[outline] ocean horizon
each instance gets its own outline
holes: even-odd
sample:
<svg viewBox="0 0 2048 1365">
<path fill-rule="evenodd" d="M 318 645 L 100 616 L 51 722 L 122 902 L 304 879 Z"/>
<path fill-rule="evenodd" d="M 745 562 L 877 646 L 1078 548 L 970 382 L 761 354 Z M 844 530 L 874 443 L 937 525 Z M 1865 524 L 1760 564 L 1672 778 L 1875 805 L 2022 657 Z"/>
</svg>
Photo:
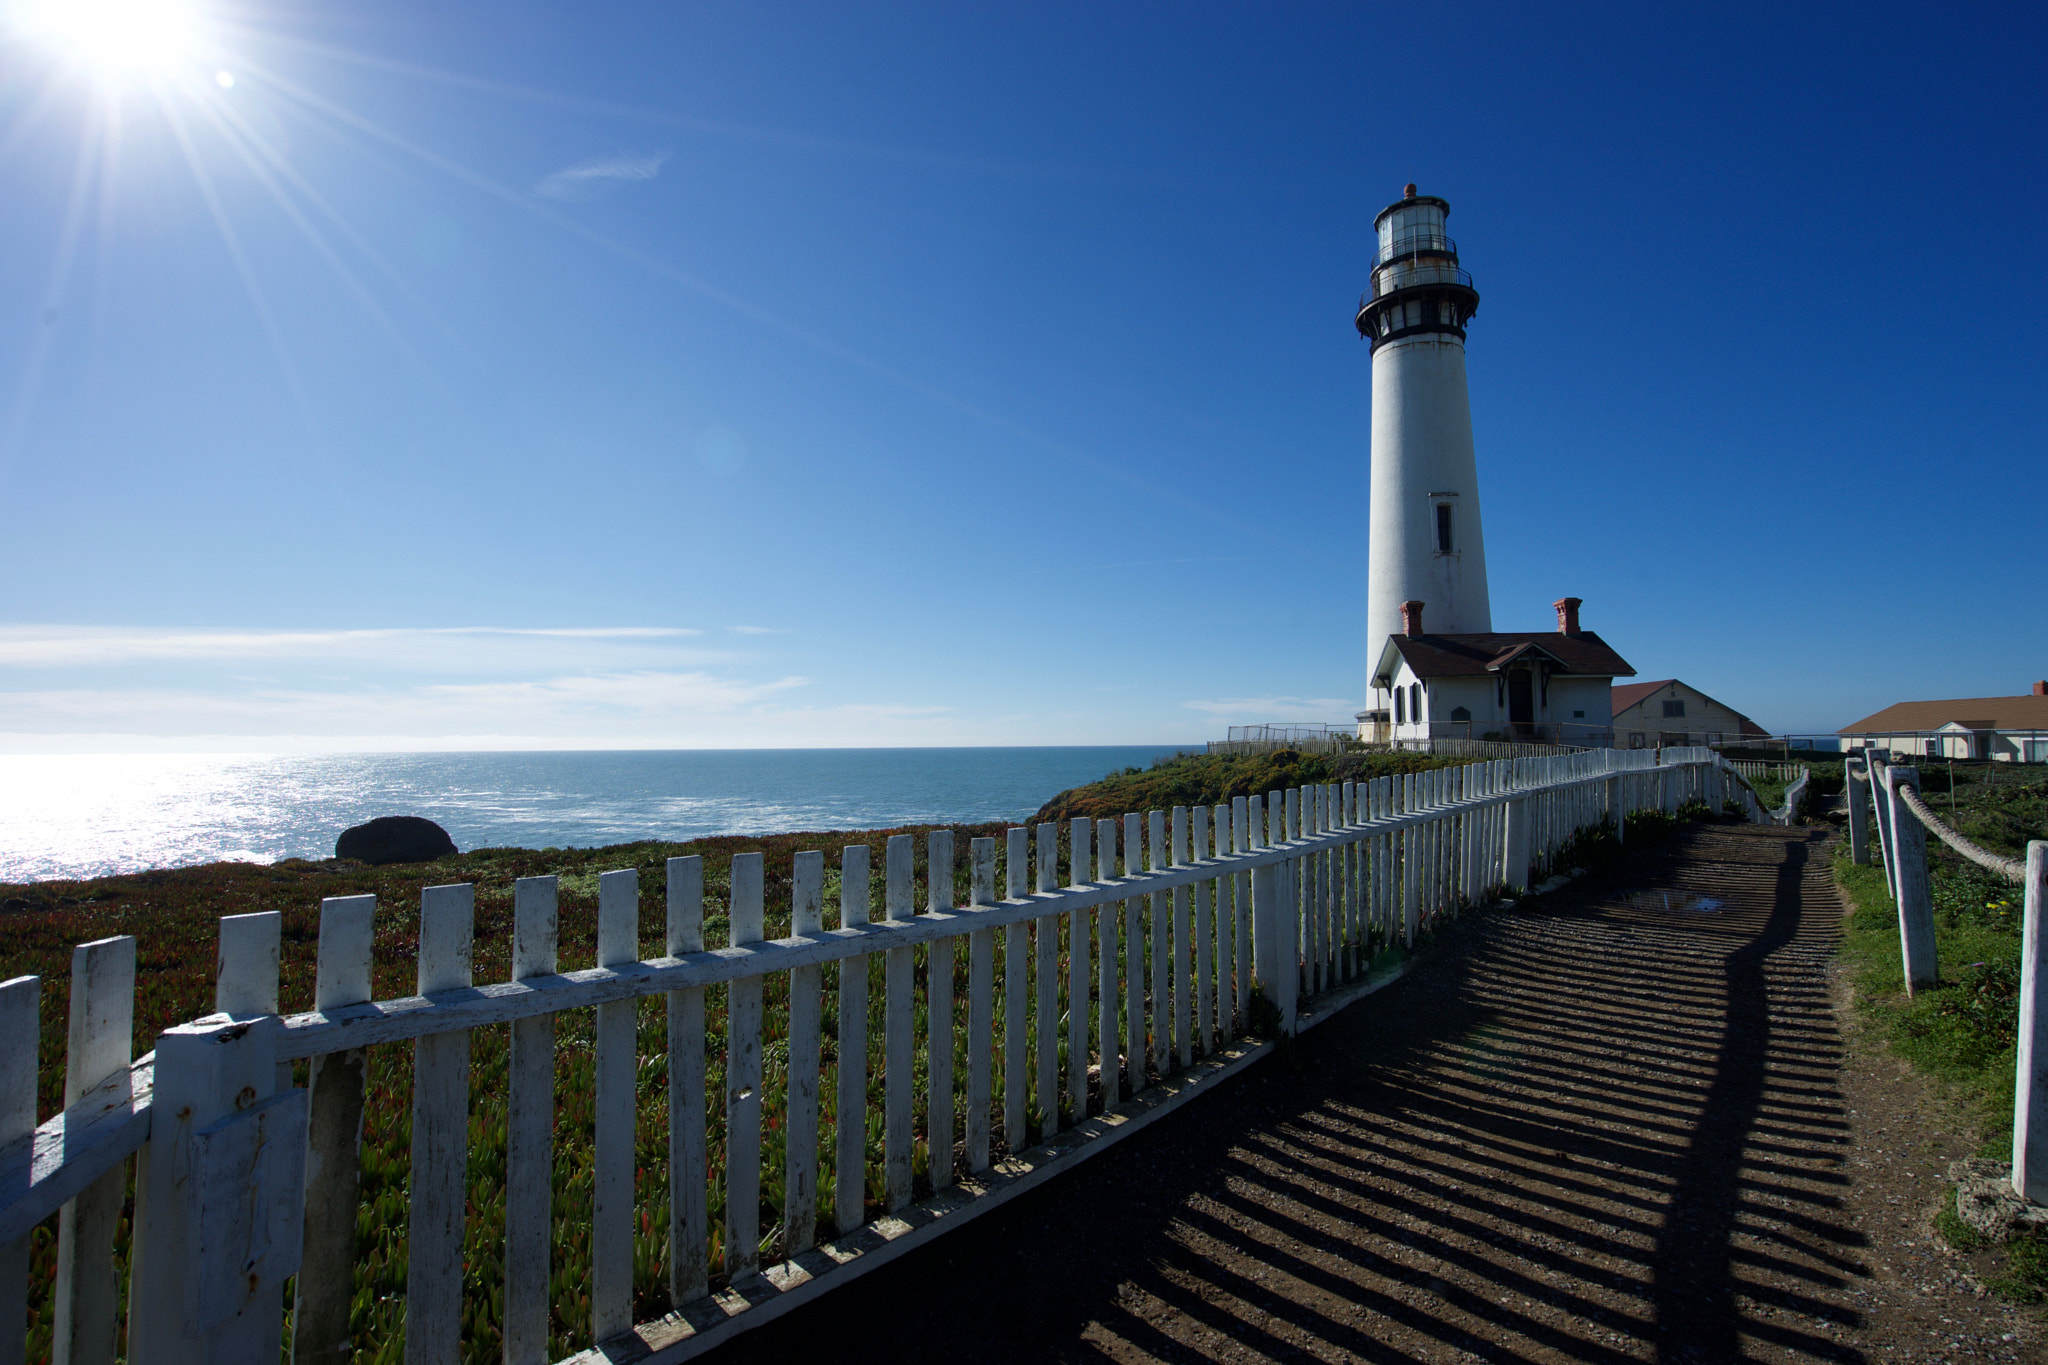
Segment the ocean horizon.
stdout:
<svg viewBox="0 0 2048 1365">
<path fill-rule="evenodd" d="M 900 825 L 1024 821 L 1060 791 L 1197 745 L 948 748 L 518 751 L 309 754 L 0 755 L 0 884 L 75 879 L 215 862 L 330 858 L 341 830 L 382 815 L 422 815 L 446 828 L 458 847 L 588 847 L 644 840 L 882 828 Z"/>
</svg>

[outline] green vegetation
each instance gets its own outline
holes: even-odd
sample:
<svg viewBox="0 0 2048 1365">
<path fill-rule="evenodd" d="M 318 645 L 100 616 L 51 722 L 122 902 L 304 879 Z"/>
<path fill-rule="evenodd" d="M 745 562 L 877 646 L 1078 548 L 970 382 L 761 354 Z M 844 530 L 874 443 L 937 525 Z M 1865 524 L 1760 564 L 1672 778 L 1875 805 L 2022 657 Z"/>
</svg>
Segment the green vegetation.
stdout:
<svg viewBox="0 0 2048 1365">
<path fill-rule="evenodd" d="M 1661 842 L 1686 823 L 1714 819 L 1704 802 L 1695 800 L 1682 803 L 1675 816 L 1654 810 L 1637 811 L 1627 817 L 1623 839 L 1617 839 L 1615 828 L 1610 822 L 1582 832 L 1563 843 L 1542 871 L 1547 872 L 1576 868 L 1591 872 L 1603 870 L 1621 857 L 1626 849 L 1641 849 Z"/>
<path fill-rule="evenodd" d="M 1090 784 L 1060 793 L 1039 810 L 1034 821 L 1063 821 L 1074 817 L 1117 818 L 1130 811 L 1169 810 L 1175 806 L 1213 805 L 1244 796 L 1312 784 L 1370 780 L 1381 776 L 1463 765 L 1476 760 L 1380 750 L 1321 754 L 1284 749 L 1256 755 L 1179 754 L 1162 757 L 1148 770 L 1130 767 Z"/>
<path fill-rule="evenodd" d="M 1892 1049 L 1936 1080 L 1980 1127 L 1983 1154 L 2002 1158 L 2009 1153 L 2013 1116 L 2022 908 L 2019 888 L 1965 861 L 1930 837 L 1930 875 L 1940 979 L 1935 987 L 1906 995 L 1896 909 L 1874 851 L 1869 867 L 1850 863 L 1846 839 L 1838 844 L 1834 873 L 1853 904 L 1842 951 L 1854 974 L 1859 1008 Z M 2027 839 L 2047 837 L 2042 783 L 1999 773 L 1967 784 L 1960 777 L 1956 785 L 1958 820 L 1971 839 L 2003 852 L 2018 853 Z M 2029 1233 L 2006 1246 L 2004 1268 L 1990 1282 L 1995 1290 L 2019 1301 L 2038 1302 L 2048 1291 L 2048 1238 Z M 1958 1251 L 1980 1250 L 1986 1243 L 1955 1216 L 1952 1197 L 1936 1228 Z M 1932 791 L 1949 791 L 1945 771 L 1923 771 L 1922 789 L 1939 812 L 1946 813 Z"/>
<path fill-rule="evenodd" d="M 2023 856 L 2027 840 L 2048 838 L 2048 771 L 2039 766 L 1974 761 L 1953 763 L 1936 759 L 1919 759 L 1920 791 L 1935 814 L 1970 840 L 1990 850 L 2015 857 Z M 1900 761 L 1909 765 L 1917 761 L 1909 758 Z"/>
</svg>

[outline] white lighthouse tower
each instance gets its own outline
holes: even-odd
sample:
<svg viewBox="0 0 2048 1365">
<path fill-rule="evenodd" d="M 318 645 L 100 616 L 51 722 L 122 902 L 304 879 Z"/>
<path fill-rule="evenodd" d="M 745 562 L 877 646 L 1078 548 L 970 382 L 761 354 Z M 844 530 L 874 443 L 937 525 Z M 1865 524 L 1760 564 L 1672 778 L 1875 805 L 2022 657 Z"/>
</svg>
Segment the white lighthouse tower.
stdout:
<svg viewBox="0 0 2048 1365">
<path fill-rule="evenodd" d="M 1372 346 L 1371 478 L 1367 596 L 1368 654 L 1376 660 L 1389 635 L 1403 629 L 1401 605 L 1412 600 L 1425 603 L 1425 628 L 1432 634 L 1486 633 L 1492 630 L 1465 362 L 1465 329 L 1479 298 L 1444 227 L 1449 208 L 1445 199 L 1419 195 L 1411 183 L 1400 201 L 1386 208 L 1374 219 L 1378 238 L 1369 291 L 1361 298 L 1355 325 Z"/>
</svg>

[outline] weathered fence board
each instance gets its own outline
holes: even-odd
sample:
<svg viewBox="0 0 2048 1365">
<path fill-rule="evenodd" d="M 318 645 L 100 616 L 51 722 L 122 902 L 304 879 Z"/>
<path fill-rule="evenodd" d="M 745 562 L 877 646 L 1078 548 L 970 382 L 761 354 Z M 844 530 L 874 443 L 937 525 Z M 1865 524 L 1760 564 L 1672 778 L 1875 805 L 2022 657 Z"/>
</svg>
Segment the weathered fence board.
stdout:
<svg viewBox="0 0 2048 1365">
<path fill-rule="evenodd" d="M 468 1140 L 469 1032 L 459 1030 L 422 1036 L 414 1044 L 414 1095 L 409 1189 L 406 1342 L 406 1365 L 458 1365 L 461 1353 L 462 1249 Z M 417 964 L 417 991 L 422 997 L 471 985 L 474 930 L 474 887 L 460 884 L 429 887 L 422 894 Z"/>
<path fill-rule="evenodd" d="M 540 1365 L 548 1359 L 552 1212 L 553 1132 L 556 1086 L 554 1016 L 518 1020 L 511 1024 L 507 1140 L 504 1345 L 505 1365 Z M 558 968 L 559 921 L 557 877 L 533 876 L 514 881 L 513 980 L 554 974 Z"/>
</svg>

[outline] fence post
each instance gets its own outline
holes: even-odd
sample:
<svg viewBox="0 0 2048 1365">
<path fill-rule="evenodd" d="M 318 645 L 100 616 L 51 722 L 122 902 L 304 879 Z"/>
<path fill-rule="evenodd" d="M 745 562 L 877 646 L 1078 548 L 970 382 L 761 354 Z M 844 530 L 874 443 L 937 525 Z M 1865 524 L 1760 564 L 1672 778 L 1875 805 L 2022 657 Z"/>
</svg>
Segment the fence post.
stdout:
<svg viewBox="0 0 2048 1365">
<path fill-rule="evenodd" d="M 1932 918 L 1925 829 L 1898 796 L 1897 787 L 1903 783 L 1918 787 L 1919 775 L 1915 767 L 1887 767 L 1884 780 L 1890 816 L 1904 972 L 1909 996 L 1920 987 L 1935 985 L 1938 970 Z"/>
<path fill-rule="evenodd" d="M 302 1227 L 305 1142 L 305 1091 L 274 1093 L 276 1044 L 282 1023 L 273 1015 L 240 1020 L 218 1014 L 163 1032 L 156 1045 L 151 1130 L 138 1186 L 130 1302 L 129 1359 L 151 1365 L 179 1362 L 273 1364 L 278 1360 L 282 1325 L 282 1284 L 298 1267 Z"/>
<path fill-rule="evenodd" d="M 2012 1186 L 2021 1197 L 2037 1204 L 2048 1204 L 2048 1076 L 2042 1073 L 2048 1065 L 2048 1012 L 2041 1009 L 2044 976 L 2048 976 L 2048 937 L 2042 933 L 2042 916 L 2048 913 L 2048 842 L 2035 840 L 2028 843 L 2025 866 L 2024 914 L 2012 1160 Z"/>
<path fill-rule="evenodd" d="M 1293 960 L 1290 907 L 1284 902 L 1284 869 L 1275 862 L 1254 868 L 1251 874 L 1253 917 L 1254 975 L 1279 1012 L 1280 1033 L 1291 1036 L 1295 1031 L 1295 1000 L 1299 965 Z"/>
<path fill-rule="evenodd" d="M 1897 901 L 1896 860 L 1893 835 L 1891 802 L 1888 797 L 1889 781 L 1887 775 L 1889 764 L 1873 754 L 1865 760 L 1870 777 L 1870 791 L 1878 839 L 1879 853 L 1888 893 Z"/>
<path fill-rule="evenodd" d="M 1858 778 L 1850 762 L 1845 760 L 1844 769 L 1846 802 L 1848 809 L 1848 824 L 1852 863 L 1860 866 L 1869 865 L 1868 831 L 1867 827 L 1869 796 L 1866 785 L 1869 764 L 1864 764 L 1865 778 Z"/>
</svg>

